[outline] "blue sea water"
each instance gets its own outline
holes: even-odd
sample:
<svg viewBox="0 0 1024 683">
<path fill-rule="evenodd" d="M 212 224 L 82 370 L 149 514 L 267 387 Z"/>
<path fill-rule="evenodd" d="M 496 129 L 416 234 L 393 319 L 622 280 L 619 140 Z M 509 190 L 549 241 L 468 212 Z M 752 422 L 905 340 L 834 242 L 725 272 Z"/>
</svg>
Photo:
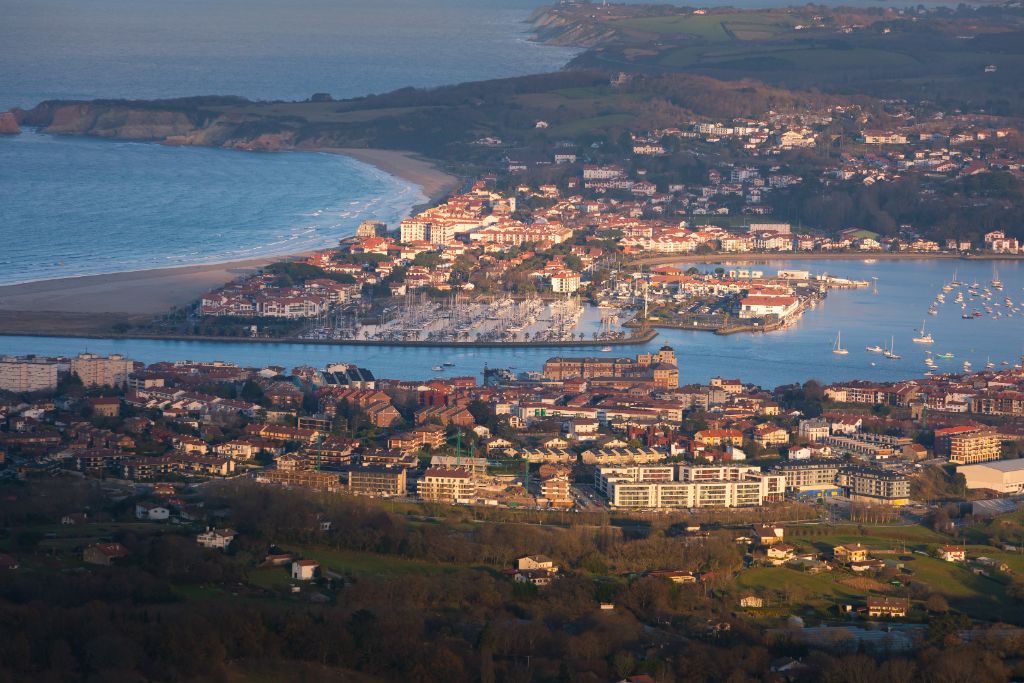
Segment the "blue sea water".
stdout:
<svg viewBox="0 0 1024 683">
<path fill-rule="evenodd" d="M 3 3 L 0 25 L 0 111 L 14 106 L 29 107 L 45 99 L 131 98 L 148 99 L 208 94 L 239 95 L 254 99 L 302 100 L 319 91 L 346 98 L 407 87 L 425 87 L 559 70 L 578 50 L 546 46 L 530 41 L 529 13 L 541 2 L 522 0 L 35 0 Z"/>
<path fill-rule="evenodd" d="M 884 381 L 920 377 L 926 372 L 925 352 L 955 354 L 952 360 L 937 360 L 940 372 L 957 372 L 968 359 L 978 371 L 990 360 L 1002 369 L 1019 362 L 1024 351 L 1024 315 L 963 320 L 953 292 L 934 318 L 926 313 L 929 305 L 956 268 L 959 281 L 987 285 L 992 276 L 992 261 L 917 260 L 876 262 L 825 260 L 817 261 L 774 261 L 761 267 L 769 274 L 782 267 L 863 279 L 877 278 L 877 289 L 837 290 L 790 329 L 761 335 L 742 334 L 720 337 L 709 333 L 665 330 L 647 344 L 615 347 L 614 355 L 631 355 L 671 343 L 678 353 L 682 383 L 703 382 L 716 375 L 735 377 L 767 387 L 813 379 L 830 382 L 858 379 Z M 32 353 L 69 356 L 85 350 L 103 353 L 118 352 L 149 363 L 159 360 L 224 360 L 257 367 L 273 364 L 291 368 L 300 365 L 322 366 L 341 361 L 358 363 L 387 378 L 422 379 L 437 375 L 431 368 L 449 360 L 457 365 L 444 375 L 481 375 L 483 367 L 514 367 L 518 371 L 541 369 L 546 358 L 558 355 L 605 355 L 593 347 L 565 348 L 429 348 L 261 343 L 118 340 L 0 336 L 0 353 Z M 996 264 L 1006 289 L 993 297 L 992 304 L 1010 297 L 1017 306 L 1024 297 L 1024 261 L 1003 261 Z M 865 346 L 888 346 L 891 339 L 900 360 L 892 361 L 865 350 Z M 911 342 L 923 320 L 936 342 L 929 347 Z M 830 351 L 839 331 L 849 356 L 837 356 Z"/>
<path fill-rule="evenodd" d="M 555 70 L 576 52 L 532 43 L 525 22 L 535 0 L 108 0 L 36 0 L 3 4 L 0 14 L 0 107 L 29 106 L 47 98 L 153 98 L 208 94 L 237 94 L 256 99 L 302 99 L 317 91 L 347 97 L 411 86 L 421 87 Z M 30 131 L 18 137 L 0 138 L 0 284 L 60 277 L 289 253 L 332 243 L 365 217 L 394 222 L 423 197 L 416 187 L 353 160 L 329 155 L 297 153 L 264 154 L 44 136 Z M 959 280 L 988 282 L 991 263 L 942 261 L 878 262 L 820 261 L 789 265 L 858 278 L 879 277 L 878 295 L 866 290 L 836 293 L 793 328 L 772 334 L 717 337 L 706 333 L 665 331 L 649 344 L 615 349 L 625 355 L 669 343 L 678 348 L 683 382 L 704 381 L 719 373 L 770 386 L 813 378 L 830 381 L 858 378 L 885 380 L 921 375 L 925 349 L 909 341 L 936 292 L 959 265 Z M 485 365 L 538 370 L 549 355 L 597 353 L 596 349 L 448 349 L 0 337 L 0 353 L 74 354 L 83 350 L 121 352 L 139 360 L 222 359 L 248 365 L 318 365 L 341 360 L 359 363 L 386 377 L 424 378 L 439 361 L 453 360 L 459 374 L 478 374 Z M 964 321 L 950 304 L 927 323 L 937 340 L 933 350 L 957 355 L 941 369 L 957 369 L 965 358 L 979 368 L 988 360 L 1016 362 L 1024 348 L 1024 317 Z M 1024 296 L 1024 263 L 1001 264 L 1007 294 L 1016 302 Z M 903 360 L 889 361 L 863 350 L 866 345 L 885 344 L 891 335 Z M 833 356 L 830 346 L 841 329 L 849 356 Z M 771 0 L 748 0 L 739 6 L 761 6 Z"/>
<path fill-rule="evenodd" d="M 255 99 L 303 99 L 318 91 L 345 98 L 409 86 L 422 87 L 558 70 L 577 50 L 544 46 L 529 40 L 531 0 L 273 0 L 36 0 L 26 3 L 3 3 L 0 25 L 0 110 L 53 98 L 162 98 L 203 94 L 236 94 Z M 317 154 L 258 154 L 44 136 L 30 132 L 0 141 L 0 284 L 82 275 L 222 261 L 268 254 L 284 254 L 332 244 L 365 217 L 394 223 L 424 198 L 414 186 L 351 159 Z"/>
<path fill-rule="evenodd" d="M 405 216 L 411 206 L 426 200 L 419 187 L 349 157 L 316 153 L 257 153 L 44 135 L 31 131 L 0 139 L 0 285 L 70 276 L 229 261 L 269 255 L 289 254 L 336 244 L 339 237 L 351 234 L 362 219 L 375 219 L 393 223 Z"/>
</svg>

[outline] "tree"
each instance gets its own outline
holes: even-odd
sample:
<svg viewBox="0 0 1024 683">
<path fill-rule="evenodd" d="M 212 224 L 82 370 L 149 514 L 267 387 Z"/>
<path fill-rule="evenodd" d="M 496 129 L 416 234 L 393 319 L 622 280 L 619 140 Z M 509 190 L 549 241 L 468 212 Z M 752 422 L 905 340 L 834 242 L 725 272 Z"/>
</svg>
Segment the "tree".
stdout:
<svg viewBox="0 0 1024 683">
<path fill-rule="evenodd" d="M 258 384 L 251 380 L 247 380 L 243 386 L 240 393 L 240 397 L 244 400 L 253 403 L 260 403 L 264 398 L 264 393 L 262 389 Z"/>
<path fill-rule="evenodd" d="M 925 607 L 929 612 L 941 614 L 948 612 L 950 608 L 948 602 L 941 594 L 933 593 L 928 598 L 925 603 Z"/>
<path fill-rule="evenodd" d="M 612 657 L 612 665 L 617 677 L 624 679 L 632 674 L 636 668 L 636 660 L 631 654 L 625 651 L 619 651 Z"/>
</svg>

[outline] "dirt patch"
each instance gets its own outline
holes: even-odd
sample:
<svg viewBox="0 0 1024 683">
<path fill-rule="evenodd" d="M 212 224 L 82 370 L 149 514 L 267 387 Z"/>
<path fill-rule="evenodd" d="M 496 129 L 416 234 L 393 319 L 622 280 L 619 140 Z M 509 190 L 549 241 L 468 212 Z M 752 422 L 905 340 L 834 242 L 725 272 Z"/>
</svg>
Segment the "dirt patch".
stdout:
<svg viewBox="0 0 1024 683">
<path fill-rule="evenodd" d="M 892 586 L 874 579 L 866 577 L 852 577 L 841 580 L 839 583 L 863 592 L 887 592 L 892 590 Z"/>
</svg>

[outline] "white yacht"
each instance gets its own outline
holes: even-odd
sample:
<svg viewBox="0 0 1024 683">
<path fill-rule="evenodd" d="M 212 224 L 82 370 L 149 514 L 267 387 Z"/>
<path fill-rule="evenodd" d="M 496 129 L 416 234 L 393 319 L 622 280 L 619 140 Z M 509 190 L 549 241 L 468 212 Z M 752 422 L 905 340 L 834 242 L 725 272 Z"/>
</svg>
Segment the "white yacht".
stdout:
<svg viewBox="0 0 1024 683">
<path fill-rule="evenodd" d="M 925 321 L 922 321 L 922 326 L 917 336 L 912 339 L 913 343 L 926 344 L 931 344 L 935 342 L 931 334 L 925 332 Z"/>
<path fill-rule="evenodd" d="M 833 353 L 837 355 L 846 355 L 850 352 L 841 346 L 841 332 L 839 332 L 833 348 Z"/>
</svg>

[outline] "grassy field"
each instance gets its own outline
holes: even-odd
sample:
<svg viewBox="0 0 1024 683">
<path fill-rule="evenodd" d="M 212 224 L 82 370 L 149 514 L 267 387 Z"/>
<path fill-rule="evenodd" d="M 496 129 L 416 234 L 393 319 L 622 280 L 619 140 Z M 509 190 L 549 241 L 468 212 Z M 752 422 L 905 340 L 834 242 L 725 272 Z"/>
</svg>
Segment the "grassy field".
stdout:
<svg viewBox="0 0 1024 683">
<path fill-rule="evenodd" d="M 921 526 L 869 527 L 867 535 L 861 535 L 856 526 L 841 526 L 833 528 L 794 527 L 787 530 L 786 540 L 802 550 L 819 552 L 828 556 L 835 545 L 860 543 L 873 550 L 896 550 L 896 554 L 878 553 L 877 558 L 896 563 L 903 557 L 912 558 L 902 562 L 912 573 L 902 579 L 926 584 L 932 591 L 945 595 L 951 606 L 975 618 L 986 619 L 1000 619 L 1019 623 L 1024 617 L 1019 608 L 1006 598 L 1006 587 L 1012 577 L 991 568 L 985 568 L 989 576 L 975 574 L 972 569 L 980 566 L 972 563 L 968 566 L 941 561 L 931 553 L 938 546 L 954 543 L 953 539 Z M 746 587 L 778 590 L 788 581 L 798 580 L 801 586 L 810 586 L 814 596 L 807 599 L 809 605 L 818 609 L 846 600 L 856 592 L 863 601 L 864 593 L 838 583 L 831 577 L 824 578 L 799 575 L 788 569 L 774 569 L 766 576 L 760 575 L 766 570 L 754 569 L 740 577 Z M 968 558 L 985 557 L 1008 564 L 1014 575 L 1024 572 L 1024 556 L 1005 552 L 988 546 L 966 545 Z M 778 572 L 789 572 L 788 579 Z"/>
<path fill-rule="evenodd" d="M 632 114 L 607 114 L 587 118 L 579 119 L 570 123 L 559 126 L 551 127 L 551 133 L 557 135 L 577 135 L 592 131 L 600 130 L 606 127 L 612 126 L 627 125 L 631 123 L 636 119 Z"/>
<path fill-rule="evenodd" d="M 862 47 L 847 49 L 839 49 L 828 47 L 809 47 L 790 45 L 782 45 L 775 47 L 752 46 L 748 49 L 710 49 L 706 46 L 690 46 L 668 51 L 660 57 L 659 64 L 678 68 L 741 69 L 757 71 L 787 70 L 792 71 L 816 71 L 823 68 L 833 71 L 910 67 L 918 64 L 918 60 L 911 56 L 900 52 Z"/>
<path fill-rule="evenodd" d="M 736 40 L 753 40 L 770 39 L 791 33 L 794 22 L 788 15 L 773 13 L 717 13 L 708 15 L 678 15 L 662 17 L 645 17 L 625 20 L 615 23 L 629 28 L 674 37 L 691 36 L 710 41 L 721 42 Z"/>
<path fill-rule="evenodd" d="M 412 560 L 391 556 L 379 555 L 354 551 L 322 548 L 313 546 L 301 546 L 288 548 L 304 558 L 317 560 L 321 565 L 322 569 L 344 574 L 385 575 L 420 574 L 432 574 L 450 570 L 445 566 L 418 560 Z"/>
</svg>

